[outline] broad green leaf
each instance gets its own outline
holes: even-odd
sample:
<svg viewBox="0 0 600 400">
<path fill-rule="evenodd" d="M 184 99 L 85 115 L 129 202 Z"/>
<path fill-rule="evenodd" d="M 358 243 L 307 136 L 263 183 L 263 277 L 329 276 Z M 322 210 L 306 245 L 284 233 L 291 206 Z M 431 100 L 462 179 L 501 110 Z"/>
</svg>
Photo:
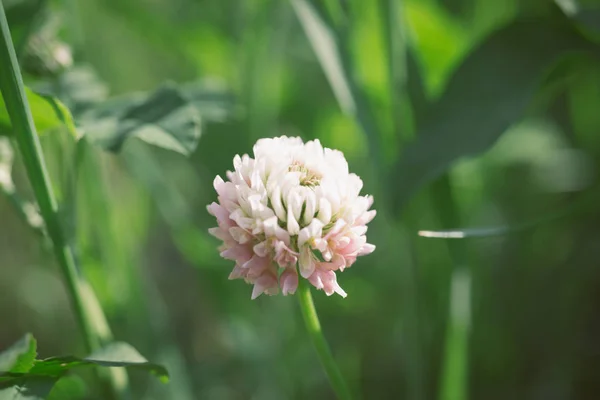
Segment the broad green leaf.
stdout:
<svg viewBox="0 0 600 400">
<path fill-rule="evenodd" d="M 148 362 L 141 354 L 129 344 L 120 342 L 116 342 L 105 347 L 85 358 L 80 358 L 72 356 L 60 357 L 54 357 L 37 361 L 28 373 L 32 375 L 59 376 L 73 368 L 85 366 L 120 367 L 126 367 L 132 369 L 138 369 L 150 372 L 158 377 L 162 382 L 168 382 L 168 371 L 162 366 Z"/>
<path fill-rule="evenodd" d="M 24 373 L 29 371 L 33 366 L 37 354 L 36 341 L 31 334 L 28 333 L 11 347 L 1 353 L 0 354 L 0 372 L 5 372 Z"/>
<path fill-rule="evenodd" d="M 34 88 L 38 91 L 44 93 L 51 93 L 58 98 L 72 111 L 73 115 L 78 115 L 81 111 L 101 102 L 106 100 L 108 96 L 108 89 L 106 85 L 97 75 L 94 69 L 87 65 L 78 65 L 64 72 L 52 80 L 37 82 Z"/>
<path fill-rule="evenodd" d="M 394 172 L 395 198 L 398 207 L 403 206 L 419 187 L 442 174 L 455 161 L 463 157 L 475 155 L 488 149 L 509 126 L 521 118 L 543 80 L 557 63 L 568 56 L 599 53 L 598 48 L 562 21 L 528 19 L 516 21 L 492 34 L 465 59 L 452 76 L 445 91 L 439 100 L 429 108 L 423 117 L 424 123 L 417 131 L 417 138 L 405 148 Z"/>
<path fill-rule="evenodd" d="M 76 135 L 76 131 L 72 116 L 67 107 L 57 99 L 51 96 L 39 94 L 34 92 L 30 89 L 26 87 L 25 91 L 29 103 L 36 128 L 39 134 L 65 126 L 71 134 Z M 12 129 L 10 119 L 2 96 L 0 94 L 0 131 L 9 131 Z"/>
<path fill-rule="evenodd" d="M 85 358 L 81 358 L 72 356 L 56 357 L 35 361 L 32 368 L 25 372 L 12 372 L 0 373 L 0 400 L 43 399 L 51 391 L 53 386 L 61 377 L 74 368 L 94 366 L 107 367 L 124 367 L 146 371 L 155 375 L 163 382 L 168 382 L 169 376 L 167 370 L 161 365 L 150 363 L 130 345 L 122 342 L 116 342 L 101 349 Z"/>
<path fill-rule="evenodd" d="M 166 85 L 150 94 L 140 94 L 114 98 L 94 106 L 83 113 L 80 120 L 85 133 L 92 143 L 110 151 L 118 151 L 129 137 L 136 137 L 153 145 L 188 155 L 195 151 L 201 132 L 201 119 L 218 120 L 228 114 L 230 107 L 228 95 L 217 91 L 208 91 L 197 85 L 188 85 L 181 87 Z"/>
<path fill-rule="evenodd" d="M 0 382 L 0 400 L 42 400 L 46 398 L 60 377 L 42 376 L 23 376 L 9 382 Z"/>
<path fill-rule="evenodd" d="M 62 378 L 55 384 L 46 400 L 80 400 L 88 397 L 88 390 L 86 385 L 82 378 L 76 375 L 70 375 Z"/>
</svg>

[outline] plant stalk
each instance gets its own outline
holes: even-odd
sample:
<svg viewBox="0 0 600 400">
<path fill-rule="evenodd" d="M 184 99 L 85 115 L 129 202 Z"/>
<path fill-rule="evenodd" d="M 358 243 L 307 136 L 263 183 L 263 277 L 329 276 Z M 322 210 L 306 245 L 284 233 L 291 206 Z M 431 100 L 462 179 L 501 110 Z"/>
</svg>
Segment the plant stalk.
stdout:
<svg viewBox="0 0 600 400">
<path fill-rule="evenodd" d="M 446 328 L 443 361 L 440 384 L 439 400 L 467 400 L 469 396 L 468 392 L 469 354 L 469 336 L 471 317 L 471 275 L 468 266 L 468 254 L 465 241 L 448 241 L 449 250 L 453 265 L 449 295 L 449 307 Z M 447 173 L 434 184 L 432 190 L 437 211 L 444 226 L 461 226 L 458 206 L 454 196 L 450 175 Z"/>
<path fill-rule="evenodd" d="M 57 203 L 53 192 L 41 147 L 28 103 L 25 95 L 23 82 L 16 56 L 3 6 L 0 5 L 0 89 L 12 124 L 15 140 L 22 155 L 25 168 L 37 201 L 49 235 L 52 241 L 56 260 L 60 266 L 65 279 L 77 320 L 85 340 L 86 349 L 91 352 L 99 347 L 99 342 L 94 334 L 91 321 L 86 317 L 85 310 L 78 282 L 79 277 L 76 269 L 72 251 L 66 244 L 60 224 Z"/>
<path fill-rule="evenodd" d="M 81 279 L 77 270 L 73 253 L 66 240 L 60 221 L 57 202 L 53 192 L 49 175 L 29 105 L 26 98 L 23 80 L 19 67 L 4 8 L 0 1 L 0 90 L 11 121 L 15 141 L 22 156 L 24 166 L 44 221 L 47 233 L 52 242 L 54 255 L 62 273 L 79 328 L 83 337 L 86 351 L 92 353 L 101 347 L 105 333 L 101 331 L 102 325 L 97 322 L 105 318 L 101 310 L 95 302 L 95 296 Z M 114 374 L 108 374 L 106 387 L 109 398 L 115 398 L 127 392 L 127 382 L 126 378 L 119 381 Z"/>
<path fill-rule="evenodd" d="M 300 306 L 307 330 L 330 382 L 337 396 L 341 400 L 347 400 L 352 399 L 351 393 L 334 359 L 328 344 L 323 334 L 311 293 L 309 285 L 302 279 L 300 279 L 298 290 L 298 294 Z"/>
</svg>

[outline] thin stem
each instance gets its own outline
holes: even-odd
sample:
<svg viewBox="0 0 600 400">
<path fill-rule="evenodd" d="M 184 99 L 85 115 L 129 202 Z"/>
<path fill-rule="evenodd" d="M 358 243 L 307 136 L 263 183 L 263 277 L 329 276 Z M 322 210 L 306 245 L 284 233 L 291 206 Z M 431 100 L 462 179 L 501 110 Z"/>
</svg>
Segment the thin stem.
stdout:
<svg viewBox="0 0 600 400">
<path fill-rule="evenodd" d="M 83 333 L 87 350 L 91 352 L 99 347 L 99 343 L 93 332 L 91 321 L 85 315 L 83 303 L 78 282 L 78 277 L 72 252 L 65 242 L 59 220 L 57 203 L 52 190 L 41 147 L 28 103 L 25 95 L 23 81 L 18 64 L 3 6 L 0 6 L 0 59 L 3 63 L 0 67 L 0 87 L 11 122 L 16 142 L 21 153 L 28 177 L 30 181 L 49 235 L 53 243 L 55 257 L 62 270 L 79 325 Z"/>
<path fill-rule="evenodd" d="M 323 334 L 319 320 L 312 297 L 309 285 L 301 279 L 298 290 L 298 294 L 300 306 L 307 330 L 330 382 L 338 398 L 342 400 L 352 399 L 352 395 L 334 359 L 328 344 Z"/>
<path fill-rule="evenodd" d="M 0 2 L 0 90 L 10 118 L 15 141 L 22 156 L 23 162 L 49 236 L 52 242 L 55 258 L 60 267 L 75 314 L 76 319 L 82 333 L 87 352 L 91 353 L 101 347 L 104 335 L 100 322 L 105 319 L 101 309 L 95 302 L 95 295 L 79 276 L 72 251 L 67 242 L 60 221 L 57 202 L 53 192 L 49 176 L 29 105 L 26 98 L 23 82 L 4 9 Z M 126 393 L 127 387 L 126 379 L 118 380 L 113 374 L 109 375 L 106 395 L 110 398 Z"/>
<path fill-rule="evenodd" d="M 468 399 L 469 347 L 469 332 L 471 316 L 471 277 L 468 265 L 468 253 L 466 245 L 463 241 L 448 242 L 450 255 L 454 265 L 451 280 L 449 306 L 445 337 L 445 344 L 439 396 L 439 400 Z M 458 207 L 452 188 L 450 177 L 448 172 L 434 184 L 432 190 L 441 222 L 448 226 L 460 226 L 460 219 Z"/>
</svg>

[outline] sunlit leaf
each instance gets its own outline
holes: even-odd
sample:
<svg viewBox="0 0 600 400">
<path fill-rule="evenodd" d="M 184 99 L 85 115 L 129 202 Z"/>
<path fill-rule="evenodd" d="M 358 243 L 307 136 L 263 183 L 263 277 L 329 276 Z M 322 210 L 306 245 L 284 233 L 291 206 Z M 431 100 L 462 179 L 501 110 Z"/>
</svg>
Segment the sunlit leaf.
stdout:
<svg viewBox="0 0 600 400">
<path fill-rule="evenodd" d="M 76 375 L 71 375 L 62 378 L 55 384 L 48 396 L 46 400 L 79 400 L 87 398 L 88 390 L 86 385 L 82 378 Z"/>
<path fill-rule="evenodd" d="M 168 372 L 163 366 L 149 362 L 135 349 L 127 343 L 115 342 L 101 349 L 85 358 L 70 356 L 50 358 L 33 362 L 33 366 L 27 370 L 0 373 L 0 400 L 42 399 L 49 394 L 54 384 L 70 370 L 80 367 L 98 366 L 103 367 L 122 367 L 149 372 L 156 376 L 163 382 L 168 382 L 169 378 Z M 22 344 L 17 347 L 22 350 Z M 26 366 L 25 362 L 19 365 Z"/>
<path fill-rule="evenodd" d="M 31 334 L 27 334 L 12 346 L 0 354 L 0 372 L 7 372 L 24 373 L 29 371 L 33 366 L 37 354 L 36 341 Z"/>
<path fill-rule="evenodd" d="M 394 171 L 395 199 L 398 207 L 402 206 L 420 186 L 442 174 L 455 161 L 466 156 L 476 155 L 488 149 L 509 126 L 521 118 L 543 80 L 556 64 L 570 55 L 598 53 L 598 48 L 569 26 L 561 22 L 528 19 L 517 21 L 492 34 L 462 62 L 451 78 L 443 95 L 424 115 L 424 123 L 418 130 L 417 139 L 406 147 Z"/>
<path fill-rule="evenodd" d="M 76 131 L 74 122 L 70 112 L 64 104 L 52 96 L 39 94 L 34 92 L 30 89 L 26 87 L 25 92 L 29 103 L 36 128 L 39 134 L 65 126 L 74 136 Z M 0 131 L 10 131 L 12 128 L 9 115 L 2 97 L 0 94 Z"/>
<path fill-rule="evenodd" d="M 438 94 L 442 85 L 446 80 L 449 70 L 463 54 L 469 39 L 464 28 L 441 7 L 438 2 L 406 1 L 404 5 L 405 19 L 408 32 L 414 43 L 414 56 L 418 56 L 422 63 L 421 71 L 423 76 L 423 82 L 429 94 Z"/>
<path fill-rule="evenodd" d="M 149 362 L 135 349 L 129 344 L 120 342 L 116 342 L 101 349 L 85 358 L 81 358 L 73 356 L 55 357 L 35 361 L 34 365 L 26 374 L 12 373 L 0 374 L 0 383 L 9 383 L 24 378 L 34 376 L 46 376 L 59 377 L 71 369 L 84 366 L 125 367 L 132 369 L 144 370 L 157 376 L 161 381 L 166 382 L 169 376 L 167 371 L 163 366 Z"/>
</svg>

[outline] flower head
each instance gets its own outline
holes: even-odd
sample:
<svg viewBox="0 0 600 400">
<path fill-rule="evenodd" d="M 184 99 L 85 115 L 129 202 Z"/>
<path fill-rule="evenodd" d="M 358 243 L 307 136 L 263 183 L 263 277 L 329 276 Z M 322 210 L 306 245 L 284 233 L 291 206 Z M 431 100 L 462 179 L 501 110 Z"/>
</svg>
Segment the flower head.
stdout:
<svg viewBox="0 0 600 400">
<path fill-rule="evenodd" d="M 216 217 L 219 226 L 208 231 L 223 242 L 220 249 L 222 257 L 236 262 L 229 279 L 241 278 L 254 285 L 252 299 L 263 293 L 274 295 L 281 290 L 284 295 L 295 293 L 300 278 L 306 279 L 318 289 L 323 289 L 328 296 L 336 292 L 345 298 L 345 293 L 337 282 L 336 272 L 352 266 L 358 256 L 371 253 L 376 247 L 366 241 L 367 224 L 376 214 L 376 210 L 369 210 L 373 202 L 372 196 L 361 196 L 362 182 L 358 176 L 348 171 L 348 164 L 340 151 L 323 148 L 318 140 L 303 143 L 301 139 L 283 137 L 258 140 L 253 149 L 254 157 L 236 155 L 234 159 L 234 171 L 227 171 L 227 182 L 218 175 L 213 182 L 219 199 L 208 206 L 209 213 Z"/>
</svg>

